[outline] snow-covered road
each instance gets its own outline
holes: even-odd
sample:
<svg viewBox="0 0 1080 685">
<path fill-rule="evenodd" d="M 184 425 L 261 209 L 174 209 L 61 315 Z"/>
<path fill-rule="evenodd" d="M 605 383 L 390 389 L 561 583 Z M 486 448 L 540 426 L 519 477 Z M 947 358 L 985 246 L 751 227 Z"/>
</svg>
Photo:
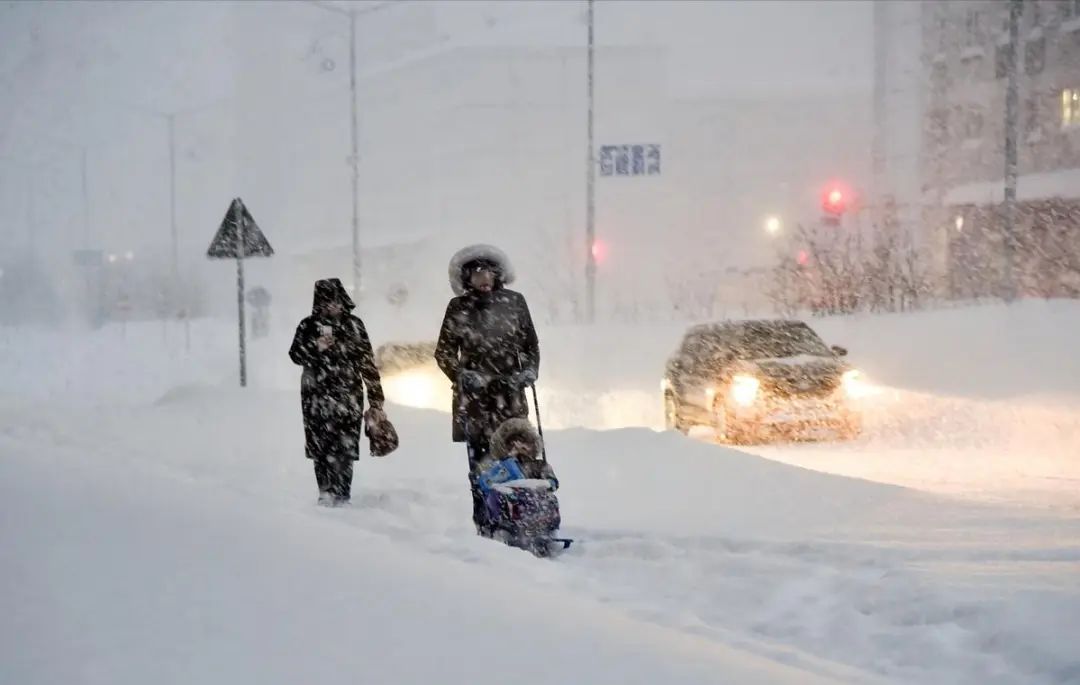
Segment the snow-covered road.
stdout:
<svg viewBox="0 0 1080 685">
<path fill-rule="evenodd" d="M 878 348 L 852 353 L 886 389 L 870 410 L 866 436 L 853 443 L 763 446 L 741 451 L 652 430 L 653 372 L 674 332 L 641 337 L 634 347 L 572 370 L 582 352 L 570 334 L 548 346 L 545 400 L 550 455 L 561 479 L 565 531 L 580 542 L 553 564 L 478 538 L 471 531 L 461 450 L 449 444 L 446 413 L 391 407 L 405 443 L 391 459 L 359 461 L 354 508 L 332 511 L 316 509 L 291 369 L 273 362 L 281 341 L 262 341 L 253 347 L 255 388 L 229 389 L 227 349 L 202 355 L 203 364 L 142 373 L 130 365 L 158 353 L 147 344 L 124 350 L 80 340 L 70 348 L 94 363 L 29 364 L 26 360 L 64 344 L 44 337 L 6 357 L 4 400 L 0 402 L 1 572 L 5 578 L 0 682 L 142 683 L 157 657 L 172 668 L 163 682 L 284 682 L 300 671 L 330 675 L 385 652 L 381 682 L 414 682 L 440 674 L 443 682 L 463 682 L 469 669 L 419 668 L 394 640 L 376 639 L 354 653 L 281 628 L 290 619 L 311 627 L 322 612 L 328 632 L 370 635 L 374 619 L 399 640 L 416 629 L 444 655 L 466 648 L 458 632 L 496 641 L 523 621 L 534 622 L 550 655 L 571 662 L 586 682 L 786 682 L 886 680 L 915 683 L 1080 683 L 1080 512 L 1072 483 L 1080 456 L 1076 414 L 1068 387 L 1071 358 L 1040 348 L 1041 362 L 1002 356 L 1000 367 L 1014 381 L 981 394 L 956 359 L 943 361 L 935 377 L 901 379 Z M 351 570 L 361 589 L 331 593 L 349 608 L 367 606 L 391 577 L 401 587 L 370 617 L 295 588 L 318 580 L 318 565 L 296 564 L 310 558 Z M 137 621 L 148 621 L 163 639 L 140 644 L 147 657 L 125 657 Z M 519 682 L 567 682 L 564 669 L 542 668 L 514 676 Z M 528 646 L 513 638 L 493 666 L 507 669 L 527 652 Z M 234 603 L 214 587 L 241 588 L 256 567 L 269 571 Z M 1078 319 L 1051 319 L 1037 306 L 1020 314 L 1052 331 Z M 187 559 L 160 583 L 136 582 L 128 566 L 154 573 Z M 231 567 L 230 545 L 259 561 L 255 566 Z M 262 631 L 274 656 L 265 662 L 249 639 Z M 589 634 L 596 649 L 588 660 L 573 646 Z M 486 600 L 432 600 L 482 589 Z M 456 619 L 436 619 L 425 610 L 434 601 Z M 864 320 L 861 325 L 886 331 L 904 322 Z M 963 325 L 974 329 L 984 313 L 975 311 Z M 98 620 L 105 633 L 80 638 Z M 69 662 L 49 658 L 57 651 L 74 655 Z M 287 656 L 287 637 L 302 647 Z"/>
</svg>

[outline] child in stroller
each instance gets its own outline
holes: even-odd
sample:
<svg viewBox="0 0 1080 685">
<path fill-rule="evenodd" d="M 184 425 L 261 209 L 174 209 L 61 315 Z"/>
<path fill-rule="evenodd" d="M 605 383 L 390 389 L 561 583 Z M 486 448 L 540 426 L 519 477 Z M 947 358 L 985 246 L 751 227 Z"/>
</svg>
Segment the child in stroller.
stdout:
<svg viewBox="0 0 1080 685">
<path fill-rule="evenodd" d="M 542 444 L 540 436 L 527 419 L 513 417 L 500 425 L 491 438 L 491 458 L 480 463 L 477 483 L 484 499 L 488 533 L 509 545 L 527 550 L 538 556 L 548 556 L 553 542 L 568 547 L 568 541 L 553 537 L 561 523 L 558 500 L 555 493 L 560 485 L 550 464 L 542 457 Z"/>
</svg>

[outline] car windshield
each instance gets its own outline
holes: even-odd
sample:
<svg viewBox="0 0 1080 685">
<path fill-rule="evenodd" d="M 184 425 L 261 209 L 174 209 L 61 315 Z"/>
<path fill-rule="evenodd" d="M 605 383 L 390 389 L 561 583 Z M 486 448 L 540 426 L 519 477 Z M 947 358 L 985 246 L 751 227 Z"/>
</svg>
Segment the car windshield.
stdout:
<svg viewBox="0 0 1080 685">
<path fill-rule="evenodd" d="M 785 323 L 748 324 L 733 331 L 729 341 L 730 348 L 734 353 L 736 359 L 759 359 L 792 357 L 800 355 L 831 356 L 831 351 L 812 329 L 801 323 Z"/>
</svg>

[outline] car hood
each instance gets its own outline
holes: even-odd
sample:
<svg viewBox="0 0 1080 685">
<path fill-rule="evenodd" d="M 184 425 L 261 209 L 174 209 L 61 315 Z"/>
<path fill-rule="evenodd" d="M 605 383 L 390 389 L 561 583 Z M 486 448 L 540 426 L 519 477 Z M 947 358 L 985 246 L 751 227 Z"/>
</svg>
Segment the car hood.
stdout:
<svg viewBox="0 0 1080 685">
<path fill-rule="evenodd" d="M 800 355 L 792 357 L 749 360 L 745 362 L 746 370 L 758 377 L 767 388 L 786 394 L 798 394 L 806 392 L 830 392 L 839 386 L 843 373 L 851 367 L 838 358 L 812 355 Z"/>
</svg>

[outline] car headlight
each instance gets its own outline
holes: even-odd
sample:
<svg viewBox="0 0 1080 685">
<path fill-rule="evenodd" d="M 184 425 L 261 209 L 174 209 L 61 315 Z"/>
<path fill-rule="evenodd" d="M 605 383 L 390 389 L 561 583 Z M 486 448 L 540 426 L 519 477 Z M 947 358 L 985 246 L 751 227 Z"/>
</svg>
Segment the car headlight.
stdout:
<svg viewBox="0 0 1080 685">
<path fill-rule="evenodd" d="M 452 403 L 449 385 L 434 369 L 413 369 L 413 370 L 385 375 L 382 379 L 382 386 L 387 399 L 395 404 L 422 409 L 444 409 Z"/>
<path fill-rule="evenodd" d="M 731 397 L 735 403 L 744 406 L 752 405 L 756 400 L 760 386 L 760 381 L 751 375 L 739 374 L 733 377 L 730 392 Z"/>
<path fill-rule="evenodd" d="M 858 399 L 866 396 L 869 392 L 869 388 L 860 371 L 852 369 L 845 372 L 842 376 L 842 385 L 846 396 L 852 399 Z"/>
</svg>

